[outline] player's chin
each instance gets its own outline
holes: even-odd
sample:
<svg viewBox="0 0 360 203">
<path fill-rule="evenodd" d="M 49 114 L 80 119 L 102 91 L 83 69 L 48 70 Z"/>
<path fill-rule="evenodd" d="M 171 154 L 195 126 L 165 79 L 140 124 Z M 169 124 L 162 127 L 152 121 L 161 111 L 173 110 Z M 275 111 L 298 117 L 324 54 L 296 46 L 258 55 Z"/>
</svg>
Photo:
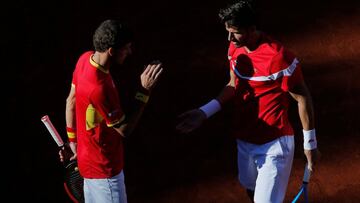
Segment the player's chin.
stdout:
<svg viewBox="0 0 360 203">
<path fill-rule="evenodd" d="M 241 44 L 237 42 L 233 42 L 233 45 L 237 48 L 239 48 L 243 46 Z"/>
<path fill-rule="evenodd" d="M 116 60 L 116 62 L 118 65 L 123 65 L 125 62 L 127 57 L 125 56 L 121 57 Z"/>
<path fill-rule="evenodd" d="M 117 62 L 117 64 L 122 65 L 124 64 L 125 60 L 126 59 L 119 59 Z"/>
</svg>

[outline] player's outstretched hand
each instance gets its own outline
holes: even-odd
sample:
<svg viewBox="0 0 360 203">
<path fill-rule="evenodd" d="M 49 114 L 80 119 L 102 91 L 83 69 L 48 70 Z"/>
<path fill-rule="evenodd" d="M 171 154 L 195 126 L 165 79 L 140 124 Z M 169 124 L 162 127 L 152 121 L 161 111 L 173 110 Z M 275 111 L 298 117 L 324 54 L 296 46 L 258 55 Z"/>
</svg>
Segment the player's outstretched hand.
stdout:
<svg viewBox="0 0 360 203">
<path fill-rule="evenodd" d="M 141 81 L 141 84 L 146 90 L 151 91 L 153 87 L 154 87 L 160 76 L 163 70 L 161 62 L 154 62 L 147 65 L 147 66 L 143 72 L 140 77 Z"/>
<path fill-rule="evenodd" d="M 179 121 L 176 127 L 176 130 L 181 133 L 189 133 L 194 130 L 201 126 L 204 121 L 206 120 L 206 116 L 204 112 L 199 109 L 193 109 L 182 114 L 178 117 Z"/>
</svg>

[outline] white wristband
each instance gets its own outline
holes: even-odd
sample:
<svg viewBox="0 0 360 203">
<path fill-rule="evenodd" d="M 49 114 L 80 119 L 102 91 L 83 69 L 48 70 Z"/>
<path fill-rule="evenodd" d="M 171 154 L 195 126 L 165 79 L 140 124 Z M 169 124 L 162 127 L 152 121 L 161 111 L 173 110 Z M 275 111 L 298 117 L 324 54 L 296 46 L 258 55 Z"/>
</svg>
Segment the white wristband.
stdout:
<svg viewBox="0 0 360 203">
<path fill-rule="evenodd" d="M 208 118 L 217 112 L 221 110 L 221 105 L 218 100 L 214 99 L 211 100 L 211 101 L 199 108 L 201 110 L 205 113 L 207 118 Z"/>
<path fill-rule="evenodd" d="M 317 147 L 317 143 L 315 129 L 311 129 L 313 130 L 303 130 L 304 143 L 303 146 L 304 144 L 304 149 L 306 150 L 310 150 L 318 148 Z"/>
</svg>

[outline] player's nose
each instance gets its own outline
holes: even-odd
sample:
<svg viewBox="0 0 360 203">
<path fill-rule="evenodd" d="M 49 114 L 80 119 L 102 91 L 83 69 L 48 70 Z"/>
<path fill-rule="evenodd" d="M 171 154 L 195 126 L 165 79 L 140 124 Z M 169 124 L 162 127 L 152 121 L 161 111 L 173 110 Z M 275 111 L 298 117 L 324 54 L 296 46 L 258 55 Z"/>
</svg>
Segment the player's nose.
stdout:
<svg viewBox="0 0 360 203">
<path fill-rule="evenodd" d="M 228 41 L 231 41 L 232 37 L 232 36 L 231 32 L 228 32 Z"/>
</svg>

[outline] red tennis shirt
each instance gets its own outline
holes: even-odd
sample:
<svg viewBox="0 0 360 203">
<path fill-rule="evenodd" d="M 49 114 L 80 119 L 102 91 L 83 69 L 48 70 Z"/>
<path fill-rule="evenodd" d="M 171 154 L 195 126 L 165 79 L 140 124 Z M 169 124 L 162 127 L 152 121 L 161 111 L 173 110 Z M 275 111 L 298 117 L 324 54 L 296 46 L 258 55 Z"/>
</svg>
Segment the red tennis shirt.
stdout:
<svg viewBox="0 0 360 203">
<path fill-rule="evenodd" d="M 237 49 L 231 42 L 229 47 L 228 56 L 230 63 L 230 69 L 236 74 L 236 95 L 234 101 L 234 110 L 232 111 L 231 128 L 232 135 L 237 138 L 255 144 L 262 144 L 273 140 L 284 135 L 294 135 L 293 130 L 289 122 L 287 112 L 289 104 L 287 92 L 303 80 L 302 73 L 298 61 L 294 55 L 283 47 L 280 43 L 273 40 L 270 37 L 263 35 L 261 44 L 257 49 L 249 53 L 242 47 Z"/>
<path fill-rule="evenodd" d="M 77 147 L 78 164 L 81 175 L 86 178 L 108 178 L 118 174 L 123 168 L 123 143 L 121 135 L 111 127 L 121 122 L 125 117 L 120 105 L 118 93 L 111 76 L 108 71 L 91 59 L 94 52 L 90 51 L 81 55 L 74 70 L 72 83 L 75 87 L 76 105 L 76 124 L 78 148 Z"/>
</svg>

